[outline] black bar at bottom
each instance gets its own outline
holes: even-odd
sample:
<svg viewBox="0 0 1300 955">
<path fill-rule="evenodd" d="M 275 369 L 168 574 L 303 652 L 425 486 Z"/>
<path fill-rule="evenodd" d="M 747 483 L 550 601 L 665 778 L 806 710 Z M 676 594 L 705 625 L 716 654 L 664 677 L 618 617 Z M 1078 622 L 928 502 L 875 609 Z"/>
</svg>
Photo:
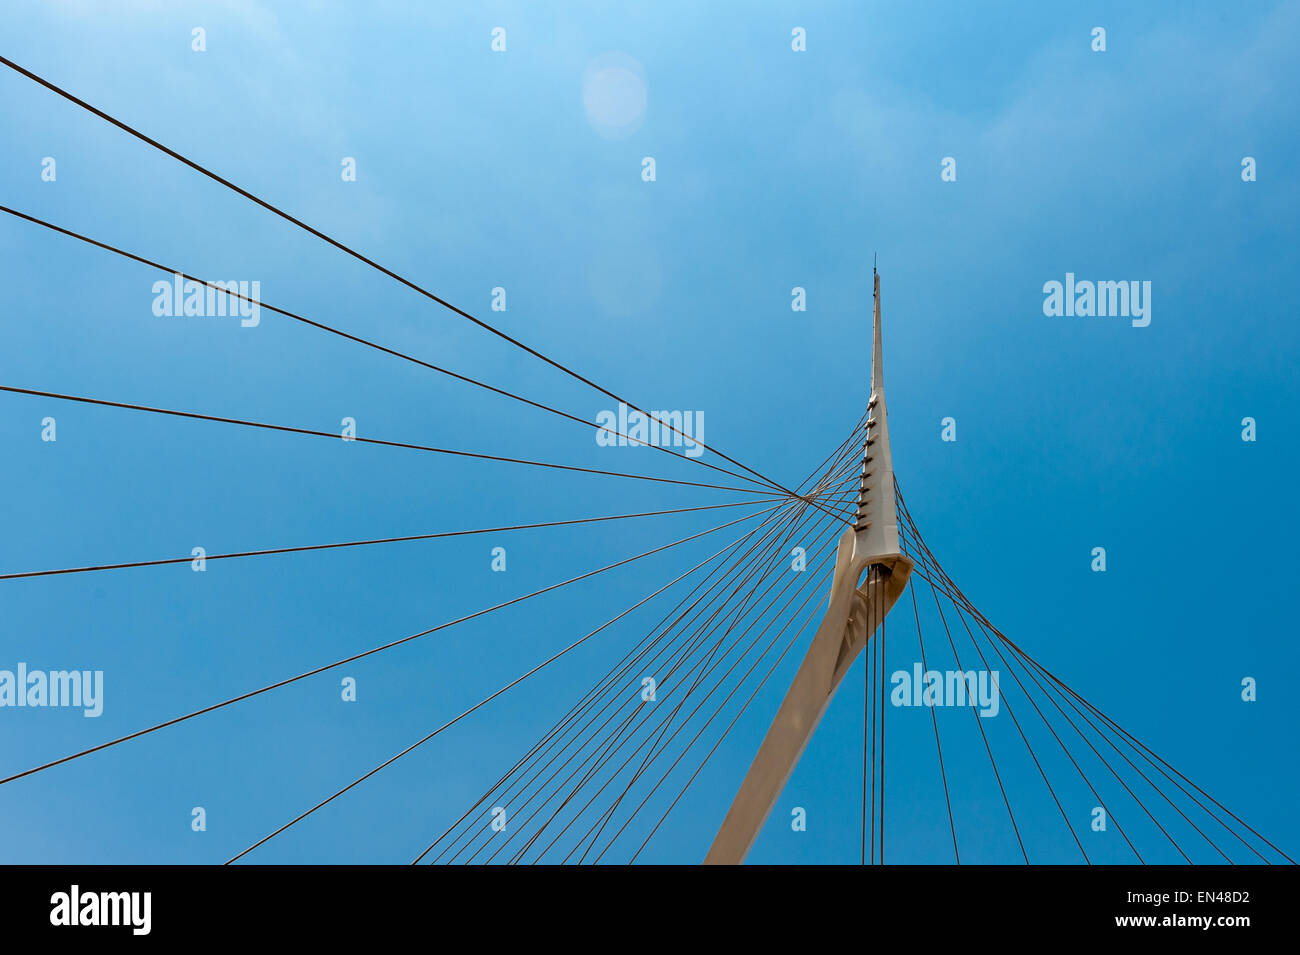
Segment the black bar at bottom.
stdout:
<svg viewBox="0 0 1300 955">
<path fill-rule="evenodd" d="M 546 936 L 621 947 L 617 940 L 660 947 L 679 929 L 719 937 L 732 950 L 738 940 L 789 931 L 830 942 L 842 929 L 870 932 L 876 927 L 926 944 L 946 939 L 967 943 L 1019 936 L 1039 939 L 1118 938 L 1186 940 L 1195 935 L 1224 943 L 1284 931 L 1295 918 L 1300 875 L 1295 867 L 872 867 L 700 869 L 654 867 L 517 871 L 504 868 L 362 867 L 36 867 L 7 867 L 0 875 L 0 922 L 7 943 L 22 939 L 125 943 L 176 942 L 320 941 L 332 946 L 348 939 L 409 938 L 464 949 L 468 930 L 475 946 L 515 936 L 534 946 Z"/>
</svg>

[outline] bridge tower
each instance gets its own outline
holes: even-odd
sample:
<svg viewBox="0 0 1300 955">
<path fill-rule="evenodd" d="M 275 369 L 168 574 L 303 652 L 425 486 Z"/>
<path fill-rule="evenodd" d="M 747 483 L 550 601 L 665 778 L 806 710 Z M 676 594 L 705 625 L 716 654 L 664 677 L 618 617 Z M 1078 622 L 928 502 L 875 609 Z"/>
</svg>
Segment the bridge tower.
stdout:
<svg viewBox="0 0 1300 955">
<path fill-rule="evenodd" d="M 887 414 L 883 382 L 880 279 L 873 268 L 873 347 L 867 429 L 855 522 L 839 540 L 826 614 L 704 860 L 705 864 L 738 864 L 744 860 L 843 678 L 905 588 L 914 564 L 901 553 Z"/>
</svg>

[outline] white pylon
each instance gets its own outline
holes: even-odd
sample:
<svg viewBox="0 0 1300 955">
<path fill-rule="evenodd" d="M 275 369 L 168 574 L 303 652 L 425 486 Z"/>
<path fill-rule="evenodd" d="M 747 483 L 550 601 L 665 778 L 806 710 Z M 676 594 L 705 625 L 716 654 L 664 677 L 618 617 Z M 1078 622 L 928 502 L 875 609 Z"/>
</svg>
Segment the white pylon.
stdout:
<svg viewBox="0 0 1300 955">
<path fill-rule="evenodd" d="M 827 612 L 704 860 L 705 864 L 738 864 L 744 860 L 844 676 L 906 586 L 914 564 L 901 553 L 887 415 L 883 384 L 880 285 L 878 274 L 873 274 L 873 349 L 867 433 L 855 523 L 840 537 Z M 863 574 L 871 570 L 867 582 L 862 584 Z"/>
</svg>

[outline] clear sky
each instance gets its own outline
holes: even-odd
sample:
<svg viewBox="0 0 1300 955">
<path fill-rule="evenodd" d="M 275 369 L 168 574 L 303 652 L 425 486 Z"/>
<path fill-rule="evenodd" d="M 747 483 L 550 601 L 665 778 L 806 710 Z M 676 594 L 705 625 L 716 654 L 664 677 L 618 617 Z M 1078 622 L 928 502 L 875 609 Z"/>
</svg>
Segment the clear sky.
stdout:
<svg viewBox="0 0 1300 955">
<path fill-rule="evenodd" d="M 880 255 L 894 467 L 914 517 L 951 576 L 1002 631 L 1285 850 L 1300 849 L 1295 691 L 1297 327 L 1295 311 L 1300 3 L 1043 3 L 557 4 L 82 3 L 9 3 L 0 52 L 642 406 L 703 412 L 706 443 L 783 482 L 796 482 L 843 440 L 866 406 L 872 253 Z M 732 520 L 732 510 L 671 517 L 210 563 L 0 582 L 0 668 L 103 670 L 104 711 L 0 708 L 0 777 Z M 731 502 L 732 492 L 532 469 L 0 393 L 0 573 L 474 528 Z M 0 787 L 4 862 L 221 862 L 679 574 L 727 541 L 730 530 L 99 754 Z M 265 312 L 254 329 L 228 319 L 156 317 L 153 271 L 5 216 L 0 219 L 0 384 L 335 431 L 350 416 L 364 436 L 710 482 L 723 475 L 643 449 L 597 447 L 592 431 Z M 264 300 L 591 419 L 614 403 L 10 71 L 0 70 L 0 202 L 207 278 L 258 280 Z M 407 862 L 476 800 L 656 618 L 632 616 L 249 856 L 262 862 Z M 860 663 L 833 703 L 750 856 L 761 863 L 858 861 L 863 698 Z M 890 711 L 888 861 L 948 862 L 952 851 L 925 710 Z M 643 861 L 699 861 L 793 671 L 789 656 L 651 842 Z M 941 713 L 963 861 L 1019 862 L 982 748 Z M 1045 316 L 1043 285 L 1077 279 L 1150 281 L 1150 319 Z M 1076 861 L 1025 761 L 1007 772 L 1024 805 L 1034 861 Z M 917 659 L 904 619 L 891 617 L 890 670 Z M 1112 833 L 1092 833 L 1098 861 L 1131 861 Z M 1088 792 L 1070 790 L 1070 813 L 1088 814 Z M 491 571 L 492 547 L 507 547 L 507 571 Z M 356 679 L 357 702 L 341 701 L 341 677 Z M 791 831 L 791 808 L 807 810 L 808 831 Z M 1091 571 L 1093 548 L 1106 548 L 1106 572 Z"/>
</svg>

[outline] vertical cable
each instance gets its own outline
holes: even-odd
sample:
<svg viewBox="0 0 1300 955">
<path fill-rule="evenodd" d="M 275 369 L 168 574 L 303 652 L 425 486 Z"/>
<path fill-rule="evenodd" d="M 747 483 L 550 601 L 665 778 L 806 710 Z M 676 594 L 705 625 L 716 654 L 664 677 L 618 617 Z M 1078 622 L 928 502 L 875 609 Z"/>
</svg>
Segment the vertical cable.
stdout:
<svg viewBox="0 0 1300 955">
<path fill-rule="evenodd" d="M 885 720 L 887 697 L 887 669 L 885 663 L 885 623 L 886 611 L 884 597 L 884 585 L 882 576 L 878 570 L 876 576 L 876 598 L 880 606 L 879 622 L 880 632 L 880 734 L 881 738 L 880 761 L 880 864 L 884 865 L 884 840 L 885 828 L 884 824 L 885 802 Z"/>
</svg>

